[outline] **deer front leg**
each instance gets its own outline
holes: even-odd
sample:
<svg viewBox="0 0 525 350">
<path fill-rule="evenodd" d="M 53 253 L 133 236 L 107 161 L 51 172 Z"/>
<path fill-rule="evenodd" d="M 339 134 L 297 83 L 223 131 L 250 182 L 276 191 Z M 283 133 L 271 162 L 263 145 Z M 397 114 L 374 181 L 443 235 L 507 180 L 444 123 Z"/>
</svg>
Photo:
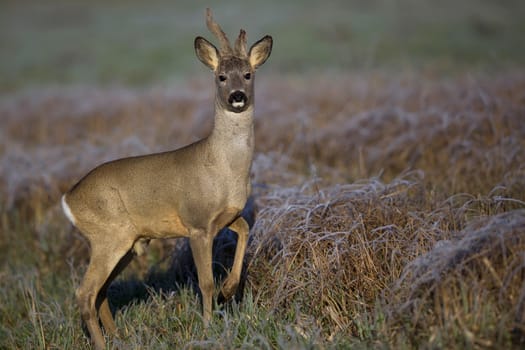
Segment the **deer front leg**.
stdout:
<svg viewBox="0 0 525 350">
<path fill-rule="evenodd" d="M 221 295 L 219 296 L 219 300 L 227 300 L 235 294 L 240 280 L 240 276 L 242 271 L 243 261 L 247 244 L 249 230 L 249 226 L 243 217 L 239 217 L 228 227 L 237 233 L 238 239 L 232 269 L 222 286 L 221 291 Z"/>
<path fill-rule="evenodd" d="M 212 266 L 212 255 L 213 239 L 212 235 L 204 234 L 198 234 L 190 238 L 190 245 L 197 270 L 199 287 L 202 295 L 203 319 L 205 326 L 208 326 L 212 313 L 212 300 L 214 288 L 214 284 Z"/>
</svg>

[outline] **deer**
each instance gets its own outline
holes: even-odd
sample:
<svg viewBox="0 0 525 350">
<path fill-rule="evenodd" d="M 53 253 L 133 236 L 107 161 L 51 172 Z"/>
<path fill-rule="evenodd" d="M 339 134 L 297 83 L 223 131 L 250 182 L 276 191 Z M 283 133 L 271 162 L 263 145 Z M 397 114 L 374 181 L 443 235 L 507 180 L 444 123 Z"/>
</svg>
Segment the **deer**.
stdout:
<svg viewBox="0 0 525 350">
<path fill-rule="evenodd" d="M 254 84 L 255 72 L 270 56 L 274 39 L 267 34 L 247 49 L 246 33 L 242 28 L 233 47 L 223 30 L 214 20 L 210 9 L 206 9 L 206 25 L 219 42 L 219 48 L 199 35 L 194 39 L 194 47 L 197 58 L 214 73 L 215 89 L 214 112 L 214 124 L 208 136 L 181 148 L 165 152 L 119 159 L 102 164 L 89 172 L 62 196 L 61 203 L 66 217 L 88 242 L 90 247 L 90 260 L 82 280 L 75 293 L 82 320 L 87 327 L 92 343 L 97 350 L 105 348 L 105 340 L 99 320 L 108 336 L 119 336 L 107 299 L 107 289 L 114 279 L 135 256 L 142 254 L 149 239 L 187 237 L 196 268 L 202 304 L 202 320 L 206 328 L 212 317 L 212 303 L 215 286 L 212 268 L 212 247 L 214 238 L 220 229 L 229 228 L 238 236 L 232 268 L 220 288 L 220 296 L 225 300 L 229 299 L 238 288 L 249 232 L 248 224 L 240 214 L 251 193 L 251 169 L 254 150 Z"/>
</svg>

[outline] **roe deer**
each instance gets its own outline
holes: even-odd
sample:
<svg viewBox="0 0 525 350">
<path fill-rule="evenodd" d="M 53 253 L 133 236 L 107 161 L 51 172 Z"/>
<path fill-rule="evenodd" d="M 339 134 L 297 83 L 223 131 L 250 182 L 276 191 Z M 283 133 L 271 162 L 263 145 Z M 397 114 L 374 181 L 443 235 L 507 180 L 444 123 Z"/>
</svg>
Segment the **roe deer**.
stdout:
<svg viewBox="0 0 525 350">
<path fill-rule="evenodd" d="M 199 287 L 202 295 L 203 321 L 207 325 L 212 315 L 212 297 L 214 289 L 212 270 L 212 243 L 219 230 L 227 226 L 238 234 L 238 240 L 232 269 L 221 288 L 222 297 L 229 298 L 234 294 L 239 282 L 249 229 L 247 223 L 240 215 L 251 191 L 250 174 L 254 145 L 253 115 L 255 70 L 265 62 L 270 55 L 273 41 L 271 36 L 264 36 L 247 51 L 245 31 L 241 29 L 233 48 L 221 28 L 212 18 L 211 11 L 207 8 L 206 17 L 207 28 L 220 40 L 220 50 L 201 36 L 196 38 L 194 44 L 197 57 L 214 72 L 216 86 L 214 125 L 209 136 L 185 147 L 168 152 L 121 159 L 102 164 L 90 172 L 62 197 L 63 210 L 74 226 L 86 237 L 90 244 L 91 258 L 83 279 L 75 293 L 81 314 L 96 349 L 105 348 L 105 340 L 99 324 L 99 316 L 106 331 L 113 336 L 118 334 L 109 306 L 106 293 L 109 285 L 133 257 L 133 253 L 139 254 L 143 249 L 142 243 L 151 238 L 188 237 L 197 270 Z"/>
</svg>

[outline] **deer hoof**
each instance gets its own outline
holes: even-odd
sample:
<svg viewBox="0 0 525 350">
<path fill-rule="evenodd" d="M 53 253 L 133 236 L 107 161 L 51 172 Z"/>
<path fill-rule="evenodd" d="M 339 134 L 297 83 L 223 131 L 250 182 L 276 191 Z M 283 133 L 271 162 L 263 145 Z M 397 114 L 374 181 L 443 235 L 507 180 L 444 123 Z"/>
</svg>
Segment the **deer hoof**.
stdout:
<svg viewBox="0 0 525 350">
<path fill-rule="evenodd" d="M 237 281 L 233 281 L 229 279 L 226 279 L 221 289 L 220 296 L 219 294 L 218 301 L 219 303 L 223 303 L 230 299 L 235 293 L 237 289 L 238 283 Z"/>
</svg>

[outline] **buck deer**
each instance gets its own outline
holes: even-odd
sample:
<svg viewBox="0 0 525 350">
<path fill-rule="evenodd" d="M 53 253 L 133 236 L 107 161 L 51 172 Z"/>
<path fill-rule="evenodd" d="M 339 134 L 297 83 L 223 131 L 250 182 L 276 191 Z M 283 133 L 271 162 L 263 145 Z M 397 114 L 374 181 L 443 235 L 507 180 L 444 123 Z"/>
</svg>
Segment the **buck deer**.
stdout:
<svg viewBox="0 0 525 350">
<path fill-rule="evenodd" d="M 99 324 L 99 317 L 107 333 L 117 336 L 117 331 L 108 303 L 106 292 L 111 282 L 135 255 L 143 251 L 143 242 L 151 238 L 188 237 L 198 276 L 198 282 L 202 297 L 203 322 L 207 325 L 211 318 L 214 283 L 212 271 L 212 242 L 219 230 L 227 226 L 238 234 L 238 239 L 232 269 L 221 288 L 222 297 L 226 299 L 234 294 L 239 282 L 248 235 L 248 224 L 240 215 L 251 191 L 250 174 L 254 144 L 253 115 L 255 70 L 265 62 L 270 55 L 273 41 L 270 35 L 258 40 L 247 52 L 245 31 L 241 29 L 233 48 L 224 32 L 212 17 L 211 11 L 207 8 L 206 25 L 220 42 L 220 50 L 199 35 L 194 42 L 197 58 L 214 72 L 216 89 L 214 127 L 207 137 L 182 148 L 168 152 L 120 159 L 103 164 L 92 170 L 62 197 L 62 207 L 69 220 L 89 240 L 91 252 L 90 262 L 76 294 L 81 314 L 96 349 L 105 348 L 105 340 Z"/>
</svg>

